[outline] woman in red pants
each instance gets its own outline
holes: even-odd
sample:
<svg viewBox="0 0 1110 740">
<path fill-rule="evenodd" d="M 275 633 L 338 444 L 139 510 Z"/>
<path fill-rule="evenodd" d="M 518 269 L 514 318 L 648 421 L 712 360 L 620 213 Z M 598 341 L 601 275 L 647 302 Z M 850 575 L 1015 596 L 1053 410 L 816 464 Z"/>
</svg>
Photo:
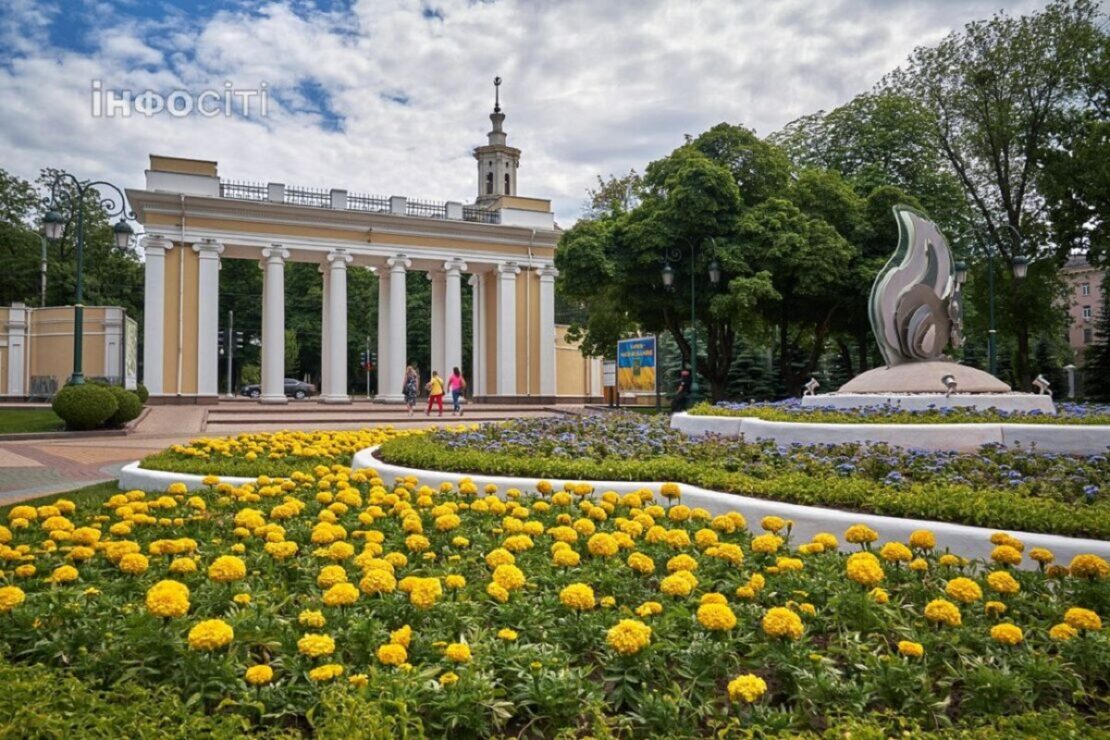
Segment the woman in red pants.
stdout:
<svg viewBox="0 0 1110 740">
<path fill-rule="evenodd" d="M 426 416 L 430 415 L 433 405 L 438 405 L 439 414 L 442 418 L 443 412 L 444 382 L 438 375 L 437 371 L 433 370 L 431 378 L 425 387 L 429 392 L 429 399 L 426 411 Z"/>
</svg>

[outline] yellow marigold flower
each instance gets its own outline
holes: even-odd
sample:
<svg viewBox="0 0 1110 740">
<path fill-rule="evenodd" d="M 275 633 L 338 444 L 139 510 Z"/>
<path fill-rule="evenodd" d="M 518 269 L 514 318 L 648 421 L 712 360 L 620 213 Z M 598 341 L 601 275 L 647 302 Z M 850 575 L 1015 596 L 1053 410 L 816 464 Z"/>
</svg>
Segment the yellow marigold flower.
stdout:
<svg viewBox="0 0 1110 740">
<path fill-rule="evenodd" d="M 352 584 L 343 582 L 335 584 L 326 591 L 323 596 L 323 601 L 326 606 L 347 606 L 355 603 L 359 597 L 359 589 Z"/>
<path fill-rule="evenodd" d="M 509 551 L 502 548 L 497 548 L 490 552 L 485 559 L 488 566 L 492 568 L 496 568 L 502 565 L 510 565 L 515 562 L 515 558 Z"/>
<path fill-rule="evenodd" d="M 938 560 L 939 565 L 946 567 L 959 567 L 963 563 L 959 556 L 949 553 L 944 553 Z"/>
<path fill-rule="evenodd" d="M 130 553 L 123 556 L 117 565 L 122 572 L 132 575 L 136 575 L 144 573 L 149 567 L 149 561 L 145 556 L 139 553 Z"/>
<path fill-rule="evenodd" d="M 25 565 L 17 566 L 14 572 L 17 578 L 28 578 L 34 575 L 37 571 L 36 565 L 26 564 Z M 90 549 L 88 548 L 74 548 L 75 551 L 79 549 Z"/>
<path fill-rule="evenodd" d="M 197 566 L 195 560 L 189 557 L 181 557 L 173 559 L 170 564 L 168 569 L 170 573 L 180 575 L 192 573 L 197 570 Z"/>
<path fill-rule="evenodd" d="M 753 703 L 763 696 L 767 689 L 767 685 L 763 679 L 753 674 L 748 673 L 737 677 L 730 681 L 727 687 L 729 697 L 731 701 L 736 702 Z"/>
<path fill-rule="evenodd" d="M 798 615 L 791 610 L 783 607 L 773 607 L 765 614 L 762 620 L 762 628 L 765 634 L 773 638 L 786 638 L 792 640 L 797 640 L 802 636 L 804 629 L 803 623 Z"/>
<path fill-rule="evenodd" d="M 1064 622 L 1075 629 L 1080 630 L 1097 631 L 1101 629 L 1102 625 L 1100 617 L 1096 612 L 1088 609 L 1076 607 L 1071 607 L 1065 613 Z"/>
<path fill-rule="evenodd" d="M 369 677 L 365 674 L 354 674 L 347 679 L 350 685 L 360 688 L 367 686 L 369 682 Z"/>
<path fill-rule="evenodd" d="M 518 633 L 510 628 L 502 628 L 497 633 L 497 637 L 500 639 L 508 642 L 512 642 L 518 640 Z"/>
<path fill-rule="evenodd" d="M 185 584 L 172 580 L 161 580 L 147 591 L 145 603 L 147 610 L 152 616 L 164 618 L 178 618 L 184 616 L 190 608 L 189 598 L 190 594 L 189 588 Z"/>
<path fill-rule="evenodd" d="M 810 542 L 821 545 L 824 551 L 831 551 L 835 550 L 839 547 L 839 543 L 837 537 L 831 533 L 823 532 L 815 535 Z"/>
<path fill-rule="evenodd" d="M 679 571 L 664 578 L 660 583 L 660 591 L 666 595 L 684 597 L 689 596 L 698 583 L 697 579 L 693 574 L 688 571 Z"/>
<path fill-rule="evenodd" d="M 757 553 L 770 554 L 776 553 L 783 543 L 783 539 L 773 534 L 764 534 L 753 538 L 750 545 L 752 551 Z"/>
<path fill-rule="evenodd" d="M 324 682 L 332 680 L 343 674 L 344 670 L 343 666 L 338 664 L 325 664 L 309 671 L 309 678 L 316 682 Z"/>
<path fill-rule="evenodd" d="M 571 609 L 582 611 L 593 609 L 595 605 L 595 597 L 593 589 L 589 585 L 582 583 L 573 583 L 562 589 L 559 596 L 563 605 Z"/>
<path fill-rule="evenodd" d="M 68 565 L 63 565 L 54 569 L 48 580 L 57 584 L 72 582 L 78 578 L 79 574 L 76 568 Z"/>
<path fill-rule="evenodd" d="M 452 574 L 445 577 L 444 582 L 445 586 L 449 589 L 456 590 L 466 587 L 466 581 L 465 577 L 457 574 Z"/>
<path fill-rule="evenodd" d="M 382 645 L 377 649 L 376 656 L 379 662 L 384 665 L 395 666 L 399 666 L 405 663 L 409 657 L 405 646 L 397 643 L 388 643 Z"/>
<path fill-rule="evenodd" d="M 1007 607 L 1005 603 L 998 601 L 987 601 L 984 605 L 984 611 L 986 615 L 994 617 L 1000 616 L 1007 611 Z"/>
<path fill-rule="evenodd" d="M 735 627 L 737 622 L 736 616 L 728 605 L 717 603 L 704 603 L 697 609 L 697 621 L 705 628 L 712 631 L 720 631 L 729 630 Z"/>
<path fill-rule="evenodd" d="M 883 581 L 885 574 L 877 557 L 871 553 L 865 551 L 852 554 L 845 563 L 846 571 L 849 578 L 859 584 L 868 588 L 876 586 Z"/>
<path fill-rule="evenodd" d="M 924 611 L 924 616 L 928 621 L 939 624 L 944 624 L 951 627 L 956 627 L 962 625 L 962 616 L 958 607 L 954 604 L 944 599 L 934 599 L 927 604 Z"/>
<path fill-rule="evenodd" d="M 234 632 L 232 627 L 221 619 L 211 619 L 202 621 L 190 629 L 187 639 L 190 649 L 200 651 L 214 651 L 222 648 L 229 644 L 234 637 Z"/>
<path fill-rule="evenodd" d="M 423 578 L 417 579 L 415 584 L 409 594 L 410 602 L 419 609 L 427 609 L 431 608 L 442 594 L 442 589 L 439 578 Z"/>
<path fill-rule="evenodd" d="M 406 624 L 390 633 L 390 643 L 401 645 L 406 648 L 410 648 L 413 631 L 410 625 Z"/>
<path fill-rule="evenodd" d="M 1021 587 L 1019 582 L 1007 571 L 996 571 L 989 573 L 986 579 L 988 585 L 992 590 L 1005 595 L 1012 595 L 1018 593 Z"/>
<path fill-rule="evenodd" d="M 650 644 L 652 629 L 647 625 L 637 620 L 623 619 L 607 631 L 607 644 L 621 655 L 632 655 L 638 653 Z"/>
<path fill-rule="evenodd" d="M 282 541 L 280 542 L 267 542 L 263 547 L 265 552 L 276 560 L 283 560 L 295 556 L 299 549 L 297 542 L 287 541 Z"/>
<path fill-rule="evenodd" d="M 1068 567 L 1070 574 L 1075 577 L 1096 580 L 1106 579 L 1110 574 L 1110 565 L 1102 558 L 1093 554 L 1081 554 L 1074 556 Z"/>
<path fill-rule="evenodd" d="M 635 571 L 642 574 L 647 575 L 654 573 L 655 567 L 654 561 L 648 556 L 642 553 L 634 552 L 627 559 L 627 565 Z"/>
<path fill-rule="evenodd" d="M 637 616 L 644 617 L 654 616 L 663 612 L 663 606 L 659 602 L 649 601 L 640 605 L 635 611 Z"/>
<path fill-rule="evenodd" d="M 272 681 L 274 674 L 273 669 L 268 665 L 255 665 L 250 667 L 245 671 L 244 678 L 247 683 L 257 686 L 268 684 Z"/>
<path fill-rule="evenodd" d="M 458 674 L 449 671 L 441 675 L 438 680 L 441 686 L 448 687 L 457 683 L 459 680 Z"/>
<path fill-rule="evenodd" d="M 660 488 L 660 495 L 669 500 L 679 498 L 681 493 L 680 487 L 677 483 L 671 482 L 666 482 Z"/>
<path fill-rule="evenodd" d="M 471 651 L 468 645 L 464 643 L 450 643 L 445 650 L 445 657 L 449 660 L 456 663 L 468 663 L 471 659 Z"/>
<path fill-rule="evenodd" d="M 304 655 L 313 658 L 330 655 L 334 653 L 336 645 L 334 639 L 329 635 L 309 633 L 300 638 L 297 643 L 299 652 Z"/>
<path fill-rule="evenodd" d="M 929 567 L 928 562 L 923 558 L 918 557 L 911 561 L 908 567 L 912 571 L 919 573 L 923 573 L 927 571 Z"/>
<path fill-rule="evenodd" d="M 777 557 L 775 565 L 779 570 L 781 572 L 796 572 L 804 569 L 804 563 L 800 558 L 784 557 Z"/>
<path fill-rule="evenodd" d="M 230 582 L 243 579 L 246 575 L 246 566 L 242 559 L 235 556 L 224 555 L 217 558 L 209 567 L 208 572 L 208 576 L 211 580 L 219 582 Z"/>
<path fill-rule="evenodd" d="M 991 553 L 990 558 L 999 564 L 1015 566 L 1020 564 L 1022 559 L 1022 555 L 1021 551 L 1009 544 L 995 546 Z"/>
<path fill-rule="evenodd" d="M 681 554 L 671 558 L 666 565 L 668 572 L 685 571 L 695 571 L 698 567 L 698 561 L 689 555 Z"/>
<path fill-rule="evenodd" d="M 7 613 L 24 602 L 26 597 L 24 591 L 20 588 L 16 586 L 5 586 L 0 588 L 0 613 Z"/>
<path fill-rule="evenodd" d="M 316 579 L 319 588 L 326 589 L 339 583 L 343 583 L 348 581 L 348 576 L 343 566 L 337 565 L 329 565 L 322 568 Z"/>
<path fill-rule="evenodd" d="M 610 557 L 616 554 L 619 550 L 619 545 L 616 539 L 612 535 L 605 533 L 599 533 L 591 536 L 587 542 L 587 548 L 592 555 L 600 557 Z"/>
<path fill-rule="evenodd" d="M 867 544 L 876 541 L 879 536 L 877 532 L 868 526 L 863 524 L 856 524 L 849 527 L 845 532 L 844 536 L 846 541 L 853 544 Z"/>
<path fill-rule="evenodd" d="M 397 588 L 397 582 L 392 572 L 381 569 L 373 568 L 365 571 L 364 577 L 360 580 L 359 588 L 368 595 L 373 595 L 381 593 L 391 593 Z"/>
<path fill-rule="evenodd" d="M 1014 646 L 1020 644 L 1024 639 L 1024 634 L 1020 627 L 1009 623 L 1002 623 L 992 627 L 990 631 L 990 636 L 995 642 L 1003 645 Z"/>
<path fill-rule="evenodd" d="M 1024 551 L 1024 543 L 1020 540 L 1005 532 L 994 532 L 990 538 L 990 542 L 995 545 L 1003 545 L 1012 547 L 1020 552 Z"/>
<path fill-rule="evenodd" d="M 570 548 L 567 546 L 558 550 L 553 553 L 552 560 L 553 564 L 560 567 L 575 567 L 579 565 L 581 559 L 580 554 Z"/>
<path fill-rule="evenodd" d="M 871 590 L 868 595 L 873 601 L 879 604 L 887 604 L 889 601 L 889 594 L 885 589 L 876 587 Z"/>
<path fill-rule="evenodd" d="M 879 554 L 882 559 L 888 562 L 910 562 L 913 558 L 912 551 L 905 545 L 900 542 L 895 542 L 891 541 L 884 544 L 881 548 Z"/>
<path fill-rule="evenodd" d="M 185 495 L 188 491 L 186 484 L 182 482 L 174 482 L 167 487 L 166 492 L 171 495 Z M 211 484 L 205 483 L 206 486 Z"/>
<path fill-rule="evenodd" d="M 910 534 L 909 543 L 912 548 L 923 550 L 932 550 L 936 545 L 936 540 L 933 531 L 923 529 L 914 531 Z"/>
<path fill-rule="evenodd" d="M 760 525 L 762 529 L 773 534 L 777 534 L 780 530 L 785 529 L 788 525 L 788 521 L 778 516 L 770 515 L 762 518 Z"/>
<path fill-rule="evenodd" d="M 1052 562 L 1055 558 L 1054 554 L 1046 548 L 1039 548 L 1033 548 L 1029 553 L 1030 558 L 1042 565 L 1046 565 Z"/>
<path fill-rule="evenodd" d="M 946 587 L 946 593 L 949 597 L 966 604 L 971 603 L 982 599 L 982 590 L 978 583 L 966 577 L 958 577 L 949 581 Z"/>
<path fill-rule="evenodd" d="M 1073 627 L 1066 623 L 1060 623 L 1053 626 L 1049 631 L 1049 637 L 1055 641 L 1066 641 L 1078 636 L 1078 631 Z"/>
<path fill-rule="evenodd" d="M 906 657 L 919 658 L 924 655 L 924 648 L 920 643 L 902 640 L 898 643 L 897 647 L 900 654 Z"/>
<path fill-rule="evenodd" d="M 301 626 L 309 627 L 318 629 L 324 627 L 326 623 L 326 619 L 324 615 L 321 611 L 311 610 L 302 610 L 298 616 L 298 621 Z"/>
<path fill-rule="evenodd" d="M 509 591 L 517 590 L 523 587 L 525 583 L 525 577 L 522 571 L 514 565 L 505 564 L 497 566 L 494 570 L 492 577 L 494 583 Z"/>
</svg>

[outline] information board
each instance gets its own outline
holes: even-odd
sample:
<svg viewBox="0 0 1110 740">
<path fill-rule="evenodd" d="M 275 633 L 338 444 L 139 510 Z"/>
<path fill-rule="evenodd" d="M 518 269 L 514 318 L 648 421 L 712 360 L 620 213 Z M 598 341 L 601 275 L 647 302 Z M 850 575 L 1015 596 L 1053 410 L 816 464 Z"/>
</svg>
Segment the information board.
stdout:
<svg viewBox="0 0 1110 740">
<path fill-rule="evenodd" d="M 656 393 L 656 372 L 657 362 L 655 337 L 641 337 L 631 339 L 619 340 L 617 351 L 617 388 L 622 393 Z"/>
</svg>

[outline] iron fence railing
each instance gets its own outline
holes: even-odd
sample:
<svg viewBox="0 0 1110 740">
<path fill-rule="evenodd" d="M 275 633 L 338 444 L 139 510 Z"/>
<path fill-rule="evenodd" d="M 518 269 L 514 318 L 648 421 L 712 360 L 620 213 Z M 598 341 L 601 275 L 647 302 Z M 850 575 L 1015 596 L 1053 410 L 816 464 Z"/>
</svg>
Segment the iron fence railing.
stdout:
<svg viewBox="0 0 1110 740">
<path fill-rule="evenodd" d="M 429 218 L 438 218 L 443 219 L 447 218 L 447 208 L 446 203 L 440 203 L 413 199 L 409 199 L 406 204 L 406 215 Z"/>
<path fill-rule="evenodd" d="M 500 213 L 496 211 L 485 210 L 477 207 L 467 206 L 463 206 L 463 220 L 480 223 L 496 224 L 500 224 Z"/>
<path fill-rule="evenodd" d="M 352 210 L 375 212 L 390 212 L 390 201 L 388 197 L 357 194 L 349 194 L 347 198 L 347 209 Z"/>
<path fill-rule="evenodd" d="M 249 200 L 267 200 L 267 186 L 263 184 L 232 181 L 220 181 L 220 196 L 226 198 Z"/>
<path fill-rule="evenodd" d="M 301 187 L 297 188 L 286 187 L 284 193 L 284 203 L 291 205 L 318 207 L 326 208 L 331 207 L 331 198 L 330 191 L 322 189 L 306 188 Z"/>
</svg>

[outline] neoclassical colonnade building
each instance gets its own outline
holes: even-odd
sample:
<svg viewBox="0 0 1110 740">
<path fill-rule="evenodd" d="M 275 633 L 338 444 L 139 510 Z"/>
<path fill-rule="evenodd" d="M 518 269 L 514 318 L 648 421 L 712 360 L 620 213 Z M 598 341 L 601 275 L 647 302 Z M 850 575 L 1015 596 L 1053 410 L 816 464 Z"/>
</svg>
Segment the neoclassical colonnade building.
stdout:
<svg viewBox="0 0 1110 740">
<path fill-rule="evenodd" d="M 406 361 L 406 284 L 417 275 L 431 279 L 431 367 L 443 373 L 462 364 L 462 281 L 473 287 L 473 366 L 469 369 L 469 392 L 482 399 L 511 402 L 577 400 L 601 396 L 599 362 L 586 359 L 563 340 L 563 328 L 555 324 L 554 255 L 559 233 L 548 201 L 516 195 L 520 150 L 507 145 L 503 111 L 496 105 L 487 144 L 475 148 L 478 193 L 473 204 L 445 203 L 286 186 L 280 183 L 257 184 L 220 180 L 216 162 L 152 155 L 144 189 L 126 192 L 144 230 L 145 274 L 143 380 L 155 401 L 211 403 L 217 400 L 220 263 L 227 258 L 257 260 L 263 271 L 261 359 L 261 401 L 284 404 L 285 350 L 284 272 L 289 261 L 317 263 L 321 273 L 322 401 L 348 403 L 347 352 L 347 273 L 353 269 L 370 269 L 379 279 L 377 351 L 381 400 L 399 400 Z"/>
</svg>

